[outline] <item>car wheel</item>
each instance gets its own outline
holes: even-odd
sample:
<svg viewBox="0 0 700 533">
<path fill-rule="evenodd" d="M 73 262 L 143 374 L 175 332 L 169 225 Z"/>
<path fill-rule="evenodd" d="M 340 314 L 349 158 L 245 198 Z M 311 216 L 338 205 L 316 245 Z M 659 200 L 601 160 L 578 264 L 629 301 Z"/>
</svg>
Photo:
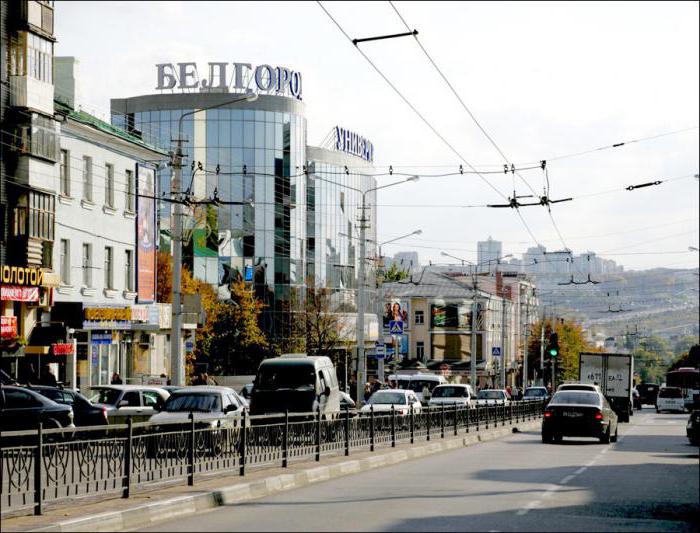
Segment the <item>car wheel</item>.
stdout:
<svg viewBox="0 0 700 533">
<path fill-rule="evenodd" d="M 554 442 L 557 443 L 561 443 L 563 440 L 563 435 L 559 433 L 555 433 L 553 437 Z"/>
<path fill-rule="evenodd" d="M 547 432 L 542 432 L 542 442 L 548 444 L 552 442 L 552 437 L 551 433 Z"/>
<path fill-rule="evenodd" d="M 661 412 L 658 408 L 656 408 L 656 412 L 657 414 Z"/>
<path fill-rule="evenodd" d="M 611 440 L 610 427 L 609 425 L 608 428 L 605 434 L 599 438 L 600 442 L 604 444 L 609 444 Z"/>
</svg>

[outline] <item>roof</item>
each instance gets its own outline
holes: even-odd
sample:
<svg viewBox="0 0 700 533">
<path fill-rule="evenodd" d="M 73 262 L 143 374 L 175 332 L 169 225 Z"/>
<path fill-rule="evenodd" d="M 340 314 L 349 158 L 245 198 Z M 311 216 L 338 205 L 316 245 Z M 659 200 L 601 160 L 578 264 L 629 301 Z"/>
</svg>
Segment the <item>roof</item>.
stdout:
<svg viewBox="0 0 700 533">
<path fill-rule="evenodd" d="M 92 127 L 105 133 L 115 136 L 149 150 L 165 155 L 169 152 L 145 142 L 142 139 L 108 123 L 82 110 L 77 111 L 64 103 L 54 99 L 54 107 L 57 112 L 64 114 L 69 118 L 75 121 Z"/>
<path fill-rule="evenodd" d="M 413 297 L 436 298 L 462 298 L 471 299 L 474 295 L 474 290 L 471 282 L 459 281 L 448 275 L 425 268 L 421 273 L 413 274 L 411 279 L 396 282 L 384 283 L 382 287 L 385 297 Z"/>
<path fill-rule="evenodd" d="M 166 392 L 162 387 L 145 385 L 125 384 L 110 384 L 108 385 L 97 385 L 91 386 L 91 389 L 103 389 L 126 390 L 154 390 Z"/>
<path fill-rule="evenodd" d="M 221 393 L 225 392 L 228 393 L 234 390 L 230 387 L 224 386 L 214 386 L 194 385 L 180 388 L 172 392 L 173 395 L 177 394 L 190 393 Z"/>
</svg>

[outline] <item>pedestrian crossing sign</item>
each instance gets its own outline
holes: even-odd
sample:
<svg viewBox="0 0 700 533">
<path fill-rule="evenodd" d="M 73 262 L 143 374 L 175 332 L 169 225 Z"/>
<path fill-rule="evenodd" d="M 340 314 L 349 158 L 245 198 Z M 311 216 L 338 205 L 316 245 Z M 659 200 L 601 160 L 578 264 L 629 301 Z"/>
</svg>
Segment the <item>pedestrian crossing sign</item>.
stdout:
<svg viewBox="0 0 700 533">
<path fill-rule="evenodd" d="M 393 335 L 399 334 L 397 335 L 403 334 L 403 321 L 395 321 L 393 320 L 389 322 L 389 333 Z"/>
<path fill-rule="evenodd" d="M 492 347 L 492 356 L 496 357 L 500 357 L 501 355 L 501 348 L 499 347 Z"/>
</svg>

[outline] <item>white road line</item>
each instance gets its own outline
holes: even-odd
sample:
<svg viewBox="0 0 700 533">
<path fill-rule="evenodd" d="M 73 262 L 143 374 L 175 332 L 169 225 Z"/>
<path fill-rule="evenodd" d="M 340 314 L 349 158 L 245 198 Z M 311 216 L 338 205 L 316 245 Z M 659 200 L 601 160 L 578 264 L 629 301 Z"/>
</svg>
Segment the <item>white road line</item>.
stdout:
<svg viewBox="0 0 700 533">
<path fill-rule="evenodd" d="M 541 500 L 534 500 L 536 501 L 531 501 L 525 508 L 520 510 L 516 513 L 518 516 L 522 516 L 526 514 L 532 509 L 540 505 L 541 504 Z"/>
<path fill-rule="evenodd" d="M 575 476 L 575 474 L 571 475 L 569 475 L 562 479 L 560 482 L 561 485 L 564 485 L 571 481 Z"/>
<path fill-rule="evenodd" d="M 580 468 L 573 473 L 576 475 L 578 475 L 584 472 L 589 467 L 585 466 Z"/>
</svg>

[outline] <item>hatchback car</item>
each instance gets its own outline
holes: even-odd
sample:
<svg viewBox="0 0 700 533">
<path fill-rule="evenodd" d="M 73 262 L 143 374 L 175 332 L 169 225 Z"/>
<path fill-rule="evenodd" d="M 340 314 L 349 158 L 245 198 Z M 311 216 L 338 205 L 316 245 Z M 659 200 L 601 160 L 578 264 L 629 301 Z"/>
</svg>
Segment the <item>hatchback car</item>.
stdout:
<svg viewBox="0 0 700 533">
<path fill-rule="evenodd" d="M 68 389 L 61 389 L 57 387 L 35 385 L 30 387 L 29 390 L 33 390 L 58 403 L 72 407 L 74 415 L 74 424 L 77 426 L 94 426 L 105 425 L 109 423 L 106 407 L 93 404 L 81 394 L 75 391 Z"/>
<path fill-rule="evenodd" d="M 385 413 L 390 412 L 393 405 L 396 414 L 400 416 L 409 415 L 412 405 L 414 414 L 419 414 L 422 408 L 421 403 L 416 394 L 412 390 L 390 389 L 383 389 L 377 391 L 370 397 L 368 402 L 361 409 L 361 414 L 368 415 L 372 411 L 375 413 Z"/>
<path fill-rule="evenodd" d="M 476 401 L 477 407 L 491 405 L 510 405 L 510 400 L 507 391 L 502 389 L 487 389 L 479 391 Z"/>
<path fill-rule="evenodd" d="M 542 425 L 542 442 L 547 443 L 554 441 L 559 442 L 566 436 L 598 438 L 603 443 L 617 442 L 618 432 L 618 418 L 605 397 L 600 392 L 577 390 L 557 391 L 553 396 L 544 413 Z"/>
<path fill-rule="evenodd" d="M 135 422 L 146 421 L 161 408 L 170 395 L 166 390 L 153 386 L 129 385 L 107 385 L 92 387 L 89 399 L 94 403 L 105 407 L 110 423 L 125 423 L 129 416 Z"/>
<path fill-rule="evenodd" d="M 429 403 L 430 406 L 435 406 L 446 405 L 452 406 L 456 405 L 464 407 L 473 407 L 475 404 L 475 400 L 471 385 L 465 384 L 456 384 L 454 385 L 439 385 L 434 388 Z"/>
<path fill-rule="evenodd" d="M 682 413 L 685 412 L 684 397 L 681 389 L 676 387 L 662 387 L 659 391 L 657 398 L 656 410 L 658 414 L 662 411 L 673 411 Z"/>
<path fill-rule="evenodd" d="M 75 428 L 73 410 L 70 406 L 57 403 L 37 392 L 23 387 L 13 386 L 1 386 L 0 391 L 0 431 L 16 431 L 36 429 L 40 421 L 44 428 L 50 429 L 57 428 Z"/>
</svg>

